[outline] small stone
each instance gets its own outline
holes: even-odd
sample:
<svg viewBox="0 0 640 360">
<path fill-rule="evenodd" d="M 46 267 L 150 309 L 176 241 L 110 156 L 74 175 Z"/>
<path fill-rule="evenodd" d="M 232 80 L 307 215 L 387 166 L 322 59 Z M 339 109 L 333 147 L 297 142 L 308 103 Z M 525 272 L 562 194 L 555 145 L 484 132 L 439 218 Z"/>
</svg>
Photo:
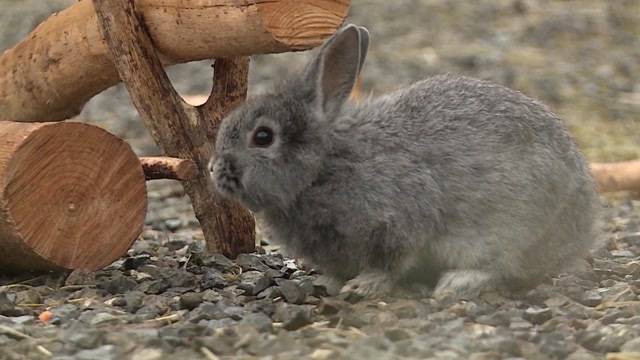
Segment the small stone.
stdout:
<svg viewBox="0 0 640 360">
<path fill-rule="evenodd" d="M 181 309 L 191 310 L 195 308 L 201 304 L 203 300 L 203 295 L 200 293 L 190 292 L 184 294 L 180 296 L 180 300 L 179 301 Z"/>
<path fill-rule="evenodd" d="M 270 287 L 259 293 L 256 297 L 259 299 L 275 299 L 282 296 L 282 292 L 280 288 L 278 287 Z"/>
<path fill-rule="evenodd" d="M 547 308 L 529 307 L 524 311 L 523 318 L 533 324 L 537 325 L 542 324 L 552 318 L 552 314 L 551 309 Z"/>
<path fill-rule="evenodd" d="M 34 317 L 29 315 L 25 315 L 25 316 L 12 317 L 11 320 L 14 323 L 20 325 L 31 325 L 36 323 L 34 322 L 36 322 Z"/>
<path fill-rule="evenodd" d="M 270 268 L 263 263 L 259 257 L 253 254 L 240 254 L 236 259 L 236 263 L 241 267 L 243 271 L 256 270 L 256 271 L 265 272 Z"/>
<path fill-rule="evenodd" d="M 271 332 L 273 328 L 272 325 L 272 320 L 266 315 L 262 313 L 249 313 L 251 314 L 246 314 L 240 322 L 240 324 L 250 325 L 251 326 L 260 332 Z"/>
<path fill-rule="evenodd" d="M 605 325 L 608 325 L 617 322 L 618 319 L 627 318 L 631 317 L 633 315 L 629 312 L 624 310 L 617 309 L 613 308 L 615 309 L 609 309 L 605 315 L 600 319 L 600 322 Z"/>
<path fill-rule="evenodd" d="M 163 358 L 163 353 L 161 350 L 157 349 L 142 349 L 135 352 L 131 355 L 131 360 L 159 360 Z"/>
<path fill-rule="evenodd" d="M 269 254 L 262 256 L 262 259 L 265 264 L 271 268 L 274 269 L 280 270 L 284 265 L 284 261 L 282 255 L 275 253 L 271 253 L 273 254 Z"/>
<path fill-rule="evenodd" d="M 204 289 L 210 289 L 214 288 L 221 289 L 227 286 L 227 282 L 223 274 L 219 270 L 215 269 L 207 269 L 202 277 L 200 281 L 200 286 Z"/>
<path fill-rule="evenodd" d="M 158 280 L 146 281 L 139 286 L 137 289 L 146 293 L 155 295 L 163 293 L 172 285 L 168 281 L 163 279 Z"/>
<path fill-rule="evenodd" d="M 509 329 L 514 330 L 527 330 L 531 328 L 532 324 L 522 318 L 518 317 L 514 317 L 510 319 L 510 322 Z"/>
<path fill-rule="evenodd" d="M 198 307 L 194 309 L 190 312 L 188 317 L 189 321 L 196 323 L 202 320 L 219 320 L 228 317 L 217 305 L 209 303 L 201 303 Z"/>
<path fill-rule="evenodd" d="M 120 307 L 124 307 L 127 305 L 127 301 L 122 297 L 116 297 L 103 302 L 107 305 Z"/>
<path fill-rule="evenodd" d="M 301 304 L 304 302 L 306 295 L 300 288 L 297 282 L 291 280 L 279 279 L 276 281 L 282 293 L 287 302 L 294 304 Z"/>
<path fill-rule="evenodd" d="M 260 293 L 274 284 L 273 278 L 269 277 L 271 276 L 264 275 L 257 280 L 252 290 L 251 294 L 254 296 L 258 295 Z"/>
<path fill-rule="evenodd" d="M 116 347 L 113 345 L 104 345 L 94 349 L 82 350 L 74 355 L 74 359 L 81 360 L 114 360 L 120 358 L 116 352 Z"/>
<path fill-rule="evenodd" d="M 284 322 L 283 327 L 285 329 L 291 331 L 297 330 L 303 327 L 312 323 L 311 315 L 310 311 L 306 311 L 305 309 L 295 309 L 293 314 L 288 320 Z"/>
<path fill-rule="evenodd" d="M 393 312 L 398 318 L 403 319 L 409 319 L 417 317 L 419 313 L 418 307 L 418 303 L 413 300 L 400 300 L 393 303 L 389 305 L 389 310 Z"/>
<path fill-rule="evenodd" d="M 54 319 L 56 318 L 60 319 L 58 321 L 66 322 L 66 321 L 77 318 L 80 314 L 80 310 L 76 305 L 72 304 L 65 304 L 60 306 L 55 307 L 50 310 L 54 315 Z"/>
<path fill-rule="evenodd" d="M 126 270 L 134 270 L 146 264 L 150 261 L 151 256 L 148 254 L 142 254 L 140 255 L 126 258 L 123 263 L 122 267 Z"/>
<path fill-rule="evenodd" d="M 174 231 L 180 228 L 183 224 L 182 220 L 178 219 L 166 219 L 164 223 L 167 229 L 173 231 Z"/>
<path fill-rule="evenodd" d="M 121 275 L 114 275 L 116 276 L 101 279 L 97 281 L 97 287 L 105 290 L 114 295 L 121 294 L 134 289 L 138 286 L 137 282 L 129 277 Z"/>
<path fill-rule="evenodd" d="M 640 232 L 634 232 L 636 233 L 630 233 L 625 235 L 620 239 L 625 242 L 626 242 L 631 245 L 640 246 Z"/>
<path fill-rule="evenodd" d="M 16 308 L 15 303 L 7 298 L 7 294 L 2 292 L 0 295 L 0 315 L 9 316 L 19 316 L 24 315 L 24 311 L 20 309 Z"/>
<path fill-rule="evenodd" d="M 610 252 L 611 256 L 616 257 L 634 257 L 635 255 L 631 251 L 627 250 L 611 250 Z"/>
<path fill-rule="evenodd" d="M 96 283 L 95 272 L 93 271 L 80 269 L 76 269 L 69 273 L 65 280 L 65 285 L 69 286 L 72 285 L 95 285 Z"/>
<path fill-rule="evenodd" d="M 502 359 L 501 355 L 497 352 L 493 351 L 488 351 L 486 352 L 479 352 L 470 354 L 469 358 L 467 359 L 472 360 L 500 360 Z"/>
<path fill-rule="evenodd" d="M 236 267 L 236 264 L 231 260 L 221 254 L 215 254 L 202 260 L 204 266 L 208 267 L 212 267 L 219 271 L 223 271 L 226 272 L 230 271 Z"/>
<path fill-rule="evenodd" d="M 388 329 L 384 331 L 385 336 L 390 340 L 394 342 L 405 340 L 411 338 L 411 332 L 410 334 L 407 330 L 400 328 L 391 328 L 393 329 Z"/>
<path fill-rule="evenodd" d="M 94 329 L 88 329 L 85 331 L 80 332 L 74 331 L 67 331 L 68 335 L 67 337 L 68 341 L 80 348 L 85 349 L 91 349 L 95 348 L 101 344 L 105 336 L 105 332 Z"/>
<path fill-rule="evenodd" d="M 640 355 L 640 337 L 633 339 L 626 342 L 621 346 L 620 350 L 623 352 L 632 352 L 639 353 Z"/>
<path fill-rule="evenodd" d="M 376 312 L 372 319 L 372 323 L 384 329 L 389 327 L 396 326 L 399 321 L 398 317 L 392 312 L 388 311 L 379 311 L 381 312 Z"/>
<path fill-rule="evenodd" d="M 300 281 L 299 286 L 300 290 L 307 296 L 313 295 L 315 288 L 312 280 L 310 279 L 304 279 Z"/>
<path fill-rule="evenodd" d="M 202 294 L 202 300 L 208 302 L 215 303 L 219 301 L 222 297 L 217 291 L 210 289 L 206 289 Z"/>
<path fill-rule="evenodd" d="M 326 349 L 317 349 L 312 353 L 310 355 L 310 359 L 315 360 L 327 360 L 331 359 L 335 357 L 335 352 L 334 350 Z"/>
<path fill-rule="evenodd" d="M 170 287 L 175 288 L 192 288 L 196 285 L 196 281 L 195 277 L 192 273 L 185 271 L 177 271 L 168 278 Z"/>
<path fill-rule="evenodd" d="M 598 360 L 602 357 L 598 357 L 589 352 L 584 349 L 580 348 L 569 355 L 566 359 L 567 360 Z"/>
<path fill-rule="evenodd" d="M 603 298 L 602 297 L 597 291 L 593 290 L 588 290 L 590 291 L 585 292 L 583 296 L 578 299 L 578 303 L 579 302 L 583 305 L 591 307 L 594 307 L 598 305 L 602 302 Z"/>
<path fill-rule="evenodd" d="M 594 351 L 598 351 L 597 346 L 601 338 L 601 334 L 596 331 L 590 330 L 581 330 L 576 333 L 575 337 L 577 342 L 581 345 L 587 349 Z"/>
<path fill-rule="evenodd" d="M 107 313 L 97 313 L 90 321 L 89 323 L 93 326 L 99 325 L 101 324 L 112 323 L 122 322 L 123 318 Z"/>
<path fill-rule="evenodd" d="M 506 313 L 502 312 L 499 312 L 491 314 L 485 315 L 481 315 L 475 318 L 475 322 L 479 324 L 494 326 L 494 327 L 501 326 L 508 326 L 510 322 L 510 318 Z"/>
<path fill-rule="evenodd" d="M 130 291 L 125 294 L 124 298 L 126 303 L 126 310 L 131 313 L 135 313 L 142 307 L 145 294 L 140 291 Z"/>
</svg>

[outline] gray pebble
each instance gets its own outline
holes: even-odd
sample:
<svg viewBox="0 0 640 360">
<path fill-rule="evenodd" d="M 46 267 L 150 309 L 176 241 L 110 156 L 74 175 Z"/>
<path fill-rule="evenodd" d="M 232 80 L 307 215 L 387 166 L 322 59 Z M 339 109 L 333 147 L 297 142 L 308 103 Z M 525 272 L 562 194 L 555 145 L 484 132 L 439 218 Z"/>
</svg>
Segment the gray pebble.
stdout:
<svg viewBox="0 0 640 360">
<path fill-rule="evenodd" d="M 9 316 L 20 316 L 24 314 L 23 310 L 16 308 L 14 302 L 9 299 L 6 293 L 0 292 L 0 315 Z"/>
<path fill-rule="evenodd" d="M 130 291 L 124 294 L 124 298 L 126 302 L 126 310 L 131 313 L 135 313 L 142 307 L 145 294 L 140 291 Z"/>
<path fill-rule="evenodd" d="M 628 341 L 623 344 L 620 349 L 623 352 L 633 352 L 640 353 L 640 337 L 636 338 Z"/>
<path fill-rule="evenodd" d="M 305 309 L 300 308 L 296 308 L 288 319 L 283 323 L 283 328 L 290 331 L 297 330 L 302 327 L 313 323 L 311 315 L 311 312 Z"/>
<path fill-rule="evenodd" d="M 603 298 L 602 297 L 597 291 L 598 290 L 588 290 L 578 301 L 585 306 L 594 307 L 598 305 L 602 302 Z"/>
<path fill-rule="evenodd" d="M 537 325 L 542 324 L 552 318 L 552 312 L 550 308 L 528 307 L 523 314 L 523 318 L 533 324 Z"/>
<path fill-rule="evenodd" d="M 294 304 L 300 304 L 304 303 L 306 295 L 302 290 L 297 282 L 292 280 L 278 279 L 276 281 L 283 295 L 287 302 Z"/>
<path fill-rule="evenodd" d="M 181 309 L 191 310 L 195 308 L 201 304 L 203 300 L 203 296 L 201 293 L 189 292 L 180 296 L 179 301 L 179 302 Z"/>
<path fill-rule="evenodd" d="M 207 269 L 203 275 L 200 281 L 200 286 L 204 289 L 213 289 L 211 288 L 221 289 L 227 286 L 227 282 L 222 272 L 216 269 Z"/>
<path fill-rule="evenodd" d="M 180 228 L 183 224 L 182 220 L 178 219 L 166 219 L 164 223 L 167 229 L 173 231 L 174 231 Z"/>
<path fill-rule="evenodd" d="M 93 326 L 104 324 L 111 323 L 123 322 L 124 320 L 122 317 L 116 316 L 109 313 L 103 313 L 98 313 L 94 315 L 91 319 L 89 323 Z"/>
<path fill-rule="evenodd" d="M 82 350 L 78 352 L 73 357 L 78 360 L 115 360 L 120 358 L 116 352 L 116 347 L 113 345 L 104 345 L 94 349 Z"/>
<path fill-rule="evenodd" d="M 252 326 L 253 327 L 260 332 L 272 332 L 272 320 L 266 315 L 262 313 L 251 313 L 245 315 L 240 322 L 240 324 Z"/>
</svg>

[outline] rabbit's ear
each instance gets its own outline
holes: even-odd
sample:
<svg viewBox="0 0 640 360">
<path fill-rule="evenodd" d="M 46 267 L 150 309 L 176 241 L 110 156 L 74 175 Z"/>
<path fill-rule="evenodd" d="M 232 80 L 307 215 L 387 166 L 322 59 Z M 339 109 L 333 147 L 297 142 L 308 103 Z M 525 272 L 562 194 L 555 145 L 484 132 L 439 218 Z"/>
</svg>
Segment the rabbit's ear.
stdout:
<svg viewBox="0 0 640 360">
<path fill-rule="evenodd" d="M 305 74 L 306 80 L 315 85 L 316 89 L 315 99 L 321 111 L 328 115 L 334 115 L 346 100 L 352 90 L 365 58 L 369 40 L 368 30 L 354 25 L 348 25 L 327 41 L 320 51 L 308 66 Z"/>
</svg>

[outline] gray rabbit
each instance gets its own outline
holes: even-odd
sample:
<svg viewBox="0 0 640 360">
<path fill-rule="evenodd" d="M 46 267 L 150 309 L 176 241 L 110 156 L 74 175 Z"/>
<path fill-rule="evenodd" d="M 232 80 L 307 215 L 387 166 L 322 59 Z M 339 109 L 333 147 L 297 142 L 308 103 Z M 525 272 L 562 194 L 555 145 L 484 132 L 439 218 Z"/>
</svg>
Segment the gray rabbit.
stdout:
<svg viewBox="0 0 640 360">
<path fill-rule="evenodd" d="M 348 24 L 323 45 L 302 76 L 286 81 L 275 92 L 253 99 L 231 113 L 221 124 L 210 169 L 215 188 L 222 196 L 239 201 L 258 215 L 290 253 L 310 262 L 324 273 L 326 283 L 366 296 L 382 296 L 400 282 L 437 280 L 435 296 L 473 297 L 485 290 L 530 286 L 559 271 L 586 255 L 594 239 L 598 200 L 587 165 L 562 122 L 542 104 L 519 93 L 488 82 L 453 76 L 437 76 L 389 94 L 357 105 L 345 103 L 363 65 L 369 42 L 367 29 Z"/>
</svg>

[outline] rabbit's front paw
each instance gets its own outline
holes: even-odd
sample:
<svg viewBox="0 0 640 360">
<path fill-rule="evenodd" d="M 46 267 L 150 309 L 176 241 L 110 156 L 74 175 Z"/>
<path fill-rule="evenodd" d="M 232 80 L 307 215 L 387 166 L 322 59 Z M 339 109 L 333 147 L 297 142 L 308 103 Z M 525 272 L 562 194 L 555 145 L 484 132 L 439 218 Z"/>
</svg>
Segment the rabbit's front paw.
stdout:
<svg viewBox="0 0 640 360">
<path fill-rule="evenodd" d="M 443 274 L 436 286 L 433 297 L 440 300 L 447 299 L 470 299 L 478 297 L 483 292 L 494 290 L 494 279 L 492 275 L 486 272 L 478 270 L 453 270 Z"/>
<path fill-rule="evenodd" d="M 342 287 L 341 292 L 344 293 L 354 293 L 360 296 L 369 298 L 382 296 L 389 292 L 393 286 L 393 282 L 389 275 L 382 272 L 367 272 L 361 274 L 350 280 Z"/>
</svg>

